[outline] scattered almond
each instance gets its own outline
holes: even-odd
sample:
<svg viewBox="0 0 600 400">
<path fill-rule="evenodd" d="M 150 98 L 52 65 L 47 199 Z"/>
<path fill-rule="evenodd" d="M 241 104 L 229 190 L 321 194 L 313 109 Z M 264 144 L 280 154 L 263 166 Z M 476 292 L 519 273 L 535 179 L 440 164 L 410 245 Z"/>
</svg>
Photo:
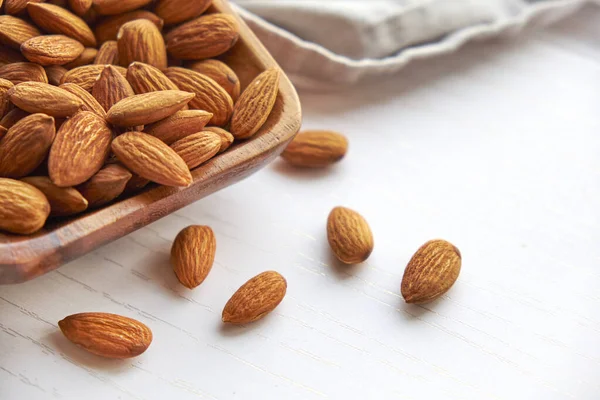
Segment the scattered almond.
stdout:
<svg viewBox="0 0 600 400">
<path fill-rule="evenodd" d="M 21 53 L 30 61 L 44 66 L 51 65 L 63 65 L 78 58 L 80 54 L 84 51 L 84 45 L 75 40 L 63 35 L 46 35 L 32 38 L 24 42 L 21 46 Z"/>
<path fill-rule="evenodd" d="M 47 83 L 33 82 L 24 82 L 16 85 L 9 89 L 8 94 L 11 102 L 20 108 L 31 113 L 44 113 L 56 117 L 67 117 L 73 115 L 83 105 L 80 99 L 68 92 L 58 87 L 53 86 Z"/>
<path fill-rule="evenodd" d="M 145 128 L 145 132 L 156 137 L 169 145 L 190 135 L 196 133 L 201 132 L 212 117 L 211 113 L 200 110 L 184 110 L 178 112 L 167 118 L 150 125 Z"/>
<path fill-rule="evenodd" d="M 330 212 L 327 223 L 327 235 L 329 244 L 333 252 L 340 261 L 346 264 L 355 264 L 363 262 L 368 258 L 373 250 L 374 244 L 373 236 L 367 221 L 358 213 L 350 209 L 343 207 L 336 207 Z"/>
<path fill-rule="evenodd" d="M 0 230 L 18 234 L 30 234 L 40 230 L 43 226 L 50 212 L 50 206 L 46 198 L 41 191 L 26 183 L 8 178 L 0 178 Z"/>
<path fill-rule="evenodd" d="M 346 137 L 336 132 L 328 131 L 315 130 L 300 132 L 287 147 L 282 154 L 281 157 L 291 164 L 298 167 L 304 167 L 315 168 L 328 166 L 341 160 L 346 155 L 348 144 Z"/>
<path fill-rule="evenodd" d="M 61 188 L 57 186 L 46 176 L 30 176 L 22 179 L 22 181 L 35 187 L 43 193 L 47 199 L 50 205 L 50 216 L 55 216 L 53 217 L 74 215 L 85 211 L 88 207 L 88 201 L 84 198 L 80 192 L 73 188 Z"/>
<path fill-rule="evenodd" d="M 179 281 L 187 288 L 192 289 L 198 286 L 205 280 L 211 269 L 214 261 L 216 249 L 216 238 L 211 228 L 207 226 L 192 225 L 182 230 L 175 238 L 171 251 L 171 262 L 175 273 Z"/>
<path fill-rule="evenodd" d="M 129 97 L 122 100 L 113 106 L 107 113 L 107 121 L 112 124 L 119 126 L 131 126 L 144 125 L 152 123 L 168 117 L 172 115 L 185 106 L 194 96 L 192 93 L 172 90 L 166 90 L 141 94 Z"/>
<path fill-rule="evenodd" d="M 148 64 L 160 69 L 167 68 L 167 55 L 164 41 L 160 30 L 150 21 L 142 19 L 128 22 L 121 26 L 117 36 L 119 58 L 120 64 L 126 67 L 132 62 L 137 61 Z"/>
<path fill-rule="evenodd" d="M 89 203 L 89 208 L 96 208 L 105 205 L 113 200 L 123 193 L 128 181 L 132 178 L 132 174 L 125 168 L 118 164 L 109 164 L 104 167 L 94 175 L 91 179 L 79 186 L 77 188 Z"/>
<path fill-rule="evenodd" d="M 231 146 L 234 141 L 233 135 L 227 131 L 219 127 L 209 126 L 211 127 L 205 127 L 204 130 L 218 134 L 221 139 L 221 146 L 218 153 L 221 153 L 227 150 Z"/>
</svg>

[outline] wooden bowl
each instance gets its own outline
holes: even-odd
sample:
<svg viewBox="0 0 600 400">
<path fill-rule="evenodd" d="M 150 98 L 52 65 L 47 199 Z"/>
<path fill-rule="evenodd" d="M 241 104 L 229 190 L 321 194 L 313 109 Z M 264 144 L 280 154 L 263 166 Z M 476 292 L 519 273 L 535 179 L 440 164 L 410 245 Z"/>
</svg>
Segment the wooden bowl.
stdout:
<svg viewBox="0 0 600 400">
<path fill-rule="evenodd" d="M 264 125 L 252 139 L 237 144 L 203 165 L 192 171 L 194 182 L 190 187 L 181 189 L 159 186 L 153 186 L 133 197 L 119 201 L 104 208 L 64 220 L 50 221 L 42 231 L 30 236 L 0 234 L 0 284 L 17 283 L 32 279 L 52 270 L 69 261 L 155 221 L 189 204 L 236 182 L 259 170 L 279 155 L 299 130 L 301 122 L 301 110 L 299 100 L 293 85 L 283 73 L 280 80 L 279 93 L 273 111 Z M 240 25 L 240 38 L 237 44 L 221 59 L 229 64 L 239 76 L 243 88 L 259 73 L 277 64 L 253 33 L 225 1 L 215 0 L 211 10 L 235 15 Z"/>
</svg>

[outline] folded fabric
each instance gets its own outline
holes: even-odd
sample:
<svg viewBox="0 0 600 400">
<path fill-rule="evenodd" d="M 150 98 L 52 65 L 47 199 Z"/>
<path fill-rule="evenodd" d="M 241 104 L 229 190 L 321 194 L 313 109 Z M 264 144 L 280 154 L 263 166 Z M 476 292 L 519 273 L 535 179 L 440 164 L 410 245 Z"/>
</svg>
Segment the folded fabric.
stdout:
<svg viewBox="0 0 600 400">
<path fill-rule="evenodd" d="M 332 1 L 311 0 L 234 0 L 239 6 L 238 11 L 298 87 L 312 89 L 329 89 L 355 84 L 365 79 L 393 74 L 413 59 L 426 58 L 453 51 L 469 40 L 517 32 L 528 24 L 548 24 L 566 16 L 592 0 L 339 0 Z"/>
</svg>

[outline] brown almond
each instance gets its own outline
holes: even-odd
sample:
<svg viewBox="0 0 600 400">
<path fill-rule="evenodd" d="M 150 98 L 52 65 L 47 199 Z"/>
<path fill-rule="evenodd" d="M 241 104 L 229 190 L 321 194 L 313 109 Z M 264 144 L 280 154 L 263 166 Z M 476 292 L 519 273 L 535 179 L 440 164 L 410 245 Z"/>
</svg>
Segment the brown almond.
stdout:
<svg viewBox="0 0 600 400">
<path fill-rule="evenodd" d="M 271 68 L 258 75 L 248 86 L 241 95 L 236 103 L 232 114 L 230 126 L 230 131 L 236 139 L 246 139 L 254 135 L 264 124 L 271 112 L 274 106 L 278 92 L 279 87 L 280 71 L 276 68 Z"/>
<path fill-rule="evenodd" d="M 92 353 L 103 357 L 115 359 L 124 359 L 138 356 L 146 351 L 152 341 L 152 332 L 146 325 L 136 320 L 115 314 L 101 313 L 81 313 L 69 316 L 58 322 L 59 327 L 67 339 L 79 346 Z"/>
<path fill-rule="evenodd" d="M 233 101 L 227 92 L 216 82 L 210 78 L 197 72 L 183 68 L 177 67 L 170 67 L 165 70 L 165 74 L 179 89 L 195 94 L 195 96 L 189 103 L 190 109 L 195 109 L 204 110 L 213 114 L 210 124 L 220 126 L 225 125 L 229 120 L 233 110 Z"/>
<path fill-rule="evenodd" d="M 72 61 L 78 58 L 84 50 L 84 45 L 75 40 L 63 35 L 46 35 L 32 38 L 24 42 L 21 46 L 21 53 L 30 61 L 44 66 L 53 65 L 62 65 Z"/>
<path fill-rule="evenodd" d="M 43 193 L 47 199 L 50 205 L 50 216 L 56 217 L 61 216 L 68 216 L 78 214 L 86 210 L 88 206 L 87 200 L 82 196 L 80 192 L 73 188 L 61 188 L 57 186 L 46 176 L 32 176 L 21 179 L 22 181 L 35 187 Z"/>
<path fill-rule="evenodd" d="M 171 251 L 171 262 L 174 272 L 181 284 L 190 289 L 197 287 L 204 281 L 212 268 L 214 262 L 216 249 L 216 238 L 211 228 L 207 226 L 192 225 L 182 230 L 176 237 L 173 243 Z"/>
<path fill-rule="evenodd" d="M 9 129 L 13 126 L 19 121 L 30 114 L 18 108 L 14 108 L 8 112 L 0 121 L 0 125 L 1 125 L 7 129 Z"/>
<path fill-rule="evenodd" d="M 139 192 L 142 189 L 147 186 L 150 182 L 149 180 L 140 176 L 136 174 L 132 173 L 132 178 L 128 181 L 124 190 L 123 195 L 127 195 Z"/>
<path fill-rule="evenodd" d="M 347 264 L 355 264 L 363 262 L 369 257 L 374 247 L 374 242 L 372 233 L 368 224 L 364 218 L 355 211 L 344 207 L 336 207 L 330 212 L 327 223 L 327 234 L 329 244 L 333 252 L 340 261 Z"/>
<path fill-rule="evenodd" d="M 83 66 L 87 66 L 88 64 L 92 64 L 96 57 L 98 52 L 96 48 L 87 47 L 76 59 L 70 62 L 63 65 L 66 68 L 70 70 Z"/>
<path fill-rule="evenodd" d="M 123 99 L 112 107 L 107 114 L 107 121 L 113 125 L 122 126 L 133 126 L 144 125 L 152 123 L 168 117 L 183 108 L 194 96 L 192 93 L 172 90 L 167 90 L 136 95 Z"/>
<path fill-rule="evenodd" d="M 55 130 L 54 119 L 46 114 L 31 114 L 19 121 L 9 129 L 4 137 L 0 142 L 0 177 L 19 178 L 28 175 L 38 167 L 45 159 L 55 137 Z"/>
<path fill-rule="evenodd" d="M 264 317 L 278 306 L 285 296 L 287 288 L 287 283 L 284 277 L 275 271 L 266 271 L 254 277 L 248 281 L 237 290 L 230 299 L 225 306 L 222 313 L 222 321 L 226 323 L 241 324 L 249 323 L 260 319 Z"/>
<path fill-rule="evenodd" d="M 177 153 L 164 143 L 158 139 L 150 135 L 139 132 L 127 132 L 114 139 L 112 146 L 112 150 L 119 160 L 130 170 L 142 177 L 157 183 L 168 186 L 179 186 L 188 187 L 192 182 L 192 177 L 186 164 Z"/>
<path fill-rule="evenodd" d="M 124 24 L 133 20 L 144 19 L 151 21 L 161 31 L 163 27 L 163 20 L 151 12 L 144 10 L 136 10 L 134 11 L 108 17 L 107 17 L 99 21 L 95 28 L 95 33 L 98 43 L 102 43 L 109 40 L 116 40 L 119 29 Z"/>
<path fill-rule="evenodd" d="M 326 167 L 343 159 L 346 154 L 348 146 L 348 142 L 345 136 L 336 132 L 317 130 L 309 131 L 300 132 L 287 147 L 282 154 L 281 157 L 294 166 L 312 168 Z"/>
<path fill-rule="evenodd" d="M 62 79 L 62 78 L 67 71 L 68 70 L 59 65 L 52 65 L 44 68 L 48 79 L 48 83 L 55 86 L 59 86 Z"/>
<path fill-rule="evenodd" d="M 153 22 L 144 19 L 127 22 L 122 25 L 118 33 L 117 38 L 119 58 L 120 64 L 127 68 L 131 62 L 138 61 L 148 64 L 160 69 L 167 68 L 167 55 L 163 37 L 160 31 Z"/>
<path fill-rule="evenodd" d="M 8 15 L 0 15 L 0 43 L 13 48 L 19 50 L 22 43 L 34 37 L 41 35 L 41 32 L 34 26 L 19 18 Z"/>
<path fill-rule="evenodd" d="M 239 26 L 234 16 L 226 14 L 210 14 L 190 21 L 179 26 L 170 31 L 165 37 L 168 52 L 172 57 L 184 60 L 197 60 L 215 57 L 225 52 L 235 45 L 239 37 Z"/>
<path fill-rule="evenodd" d="M 105 41 L 99 49 L 93 64 L 108 64 L 119 65 L 119 58 L 117 45 L 117 41 Z"/>
<path fill-rule="evenodd" d="M 204 128 L 204 131 L 212 132 L 218 134 L 221 139 L 221 146 L 218 153 L 222 153 L 228 149 L 234 141 L 234 138 L 232 134 L 224 129 L 219 127 L 210 126 Z"/>
<path fill-rule="evenodd" d="M 17 62 L 19 63 L 8 64 L 0 67 L 0 78 L 10 81 L 15 85 L 24 82 L 32 81 L 39 82 L 48 83 L 47 76 L 43 67 L 37 64 L 26 62 Z"/>
<path fill-rule="evenodd" d="M 45 0 L 5 0 L 4 8 L 4 12 L 9 15 L 14 15 L 21 14 L 27 7 L 27 3 L 39 3 Z"/>
<path fill-rule="evenodd" d="M 401 286 L 401 293 L 407 303 L 421 304 L 433 301 L 443 295 L 453 286 L 459 275 L 461 268 L 461 253 L 455 246 L 444 240 L 433 240 L 424 244 L 413 256 L 409 262 L 405 270 Z"/>
<path fill-rule="evenodd" d="M 221 140 L 220 136 L 212 132 L 200 132 L 188 136 L 172 144 L 171 147 L 185 162 L 190 170 L 194 169 L 217 154 L 221 146 Z"/>
<path fill-rule="evenodd" d="M 69 7 L 73 10 L 74 13 L 81 17 L 85 16 L 91 8 L 93 3 L 92 0 L 68 0 Z"/>
<path fill-rule="evenodd" d="M 56 117 L 67 117 L 73 115 L 83 105 L 80 99 L 68 92 L 58 87 L 53 86 L 47 83 L 33 82 L 23 82 L 12 87 L 8 92 L 11 102 L 20 108 L 31 113 L 44 113 Z"/>
<path fill-rule="evenodd" d="M 145 132 L 156 137 L 169 145 L 190 135 L 196 133 L 201 132 L 212 117 L 212 114 L 201 110 L 182 110 L 167 118 L 150 125 L 145 128 Z"/>
<path fill-rule="evenodd" d="M 238 99 L 240 92 L 240 83 L 239 79 L 233 70 L 228 65 L 221 61 L 213 59 L 206 60 L 198 61 L 188 64 L 188 68 L 207 76 L 217 82 L 232 98 L 234 102 Z"/>
<path fill-rule="evenodd" d="M 8 95 L 8 90 L 14 86 L 12 82 L 8 80 L 0 78 L 0 120 L 10 111 L 11 107 L 10 99 Z"/>
<path fill-rule="evenodd" d="M 0 44 L 0 66 L 13 63 L 20 62 L 25 62 L 26 60 L 21 53 L 7 46 Z"/>
<path fill-rule="evenodd" d="M 150 3 L 153 0 L 93 0 L 93 6 L 96 11 L 101 15 L 111 15 L 120 14 L 140 8 Z"/>
<path fill-rule="evenodd" d="M 84 66 L 78 67 L 67 72 L 63 77 L 61 84 L 70 83 L 74 83 L 90 93 L 94 85 L 100 74 L 104 69 L 105 65 L 86 65 Z M 128 71 L 125 68 L 118 66 L 114 66 L 124 77 Z"/>
<path fill-rule="evenodd" d="M 34 3 L 30 2 L 27 6 L 27 10 L 29 15 L 35 24 L 47 32 L 54 34 L 60 34 L 72 38 L 87 47 L 96 47 L 96 40 L 94 34 L 85 21 L 68 10 L 59 6 L 47 3 Z"/>
<path fill-rule="evenodd" d="M 0 126 L 0 142 L 2 139 L 6 134 L 8 130 L 8 129 L 1 125 Z"/>
<path fill-rule="evenodd" d="M 82 101 L 81 111 L 89 111 L 94 113 L 103 118 L 107 117 L 106 116 L 106 112 L 102 106 L 90 93 L 79 86 L 73 83 L 67 83 L 60 85 L 60 88 L 65 90 L 77 97 Z"/>
<path fill-rule="evenodd" d="M 107 65 L 94 85 L 92 91 L 93 96 L 102 106 L 107 112 L 113 105 L 126 98 L 134 95 L 134 92 L 127 80 L 119 72 L 114 66 Z"/>
<path fill-rule="evenodd" d="M 122 194 L 126 186 L 128 181 L 132 178 L 132 174 L 125 168 L 118 164 L 109 164 L 104 167 L 94 175 L 91 179 L 79 186 L 77 188 L 89 203 L 89 208 L 96 208 L 109 203 Z"/>
<path fill-rule="evenodd" d="M 103 165 L 108 156 L 113 135 L 111 130 L 103 119 L 93 112 L 83 111 L 76 114 L 65 122 L 58 131 L 50 152 L 48 163 L 49 175 L 53 182 L 60 187 L 76 186 L 90 179 Z"/>
<path fill-rule="evenodd" d="M 205 12 L 211 4 L 213 0 L 197 0 L 193 1 L 187 0 L 159 0 L 155 7 L 156 14 L 164 20 L 166 25 L 178 24 L 199 16 Z"/>
<path fill-rule="evenodd" d="M 131 85 L 136 94 L 141 94 L 155 91 L 170 90 L 179 90 L 177 86 L 161 71 L 157 68 L 145 63 L 137 62 L 132 62 L 127 69 L 127 79 Z"/>
<path fill-rule="evenodd" d="M 39 230 L 43 227 L 50 212 L 50 206 L 46 198 L 41 191 L 26 183 L 8 178 L 0 178 L 0 230 L 6 231 L 17 234 L 31 234 Z"/>
</svg>

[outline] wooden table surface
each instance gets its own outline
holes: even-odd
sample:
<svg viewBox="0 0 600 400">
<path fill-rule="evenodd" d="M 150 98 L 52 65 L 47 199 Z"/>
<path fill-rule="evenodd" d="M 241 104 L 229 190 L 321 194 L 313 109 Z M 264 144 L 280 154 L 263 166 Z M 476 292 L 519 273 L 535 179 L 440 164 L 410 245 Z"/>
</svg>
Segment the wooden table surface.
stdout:
<svg viewBox="0 0 600 400">
<path fill-rule="evenodd" d="M 600 51 L 600 11 L 591 7 L 543 32 L 527 33 L 517 39 L 471 44 L 453 55 L 412 65 L 394 79 L 342 93 L 322 95 L 302 93 L 306 128 L 329 128 L 349 135 L 351 147 L 346 161 L 327 171 L 296 171 L 279 161 L 251 178 L 188 207 L 37 280 L 21 285 L 0 287 L 0 399 L 57 399 L 458 399 L 595 400 L 600 398 Z M 155 340 L 147 352 L 136 359 L 121 361 L 100 359 L 70 344 L 58 330 L 57 321 L 70 314 L 85 311 L 113 312 L 138 319 L 152 328 Z M 463 270 L 455 287 L 440 300 L 422 307 L 405 305 L 398 293 L 403 270 L 412 253 L 425 241 L 440 237 L 452 241 L 463 253 Z M 258 323 L 240 327 L 223 327 L 220 321 L 222 307 L 233 292 L 251 276 L 268 269 L 276 269 L 288 279 L 288 295 L 274 313 Z M 179 285 L 169 266 L 169 248 L 177 232 L 189 224 L 210 224 L 217 236 L 217 258 L 212 272 L 202 286 L 192 292 Z M 327 213 L 338 204 L 358 209 L 368 220 L 375 235 L 375 249 L 367 264 L 342 268 L 331 257 L 324 234 Z"/>
</svg>

